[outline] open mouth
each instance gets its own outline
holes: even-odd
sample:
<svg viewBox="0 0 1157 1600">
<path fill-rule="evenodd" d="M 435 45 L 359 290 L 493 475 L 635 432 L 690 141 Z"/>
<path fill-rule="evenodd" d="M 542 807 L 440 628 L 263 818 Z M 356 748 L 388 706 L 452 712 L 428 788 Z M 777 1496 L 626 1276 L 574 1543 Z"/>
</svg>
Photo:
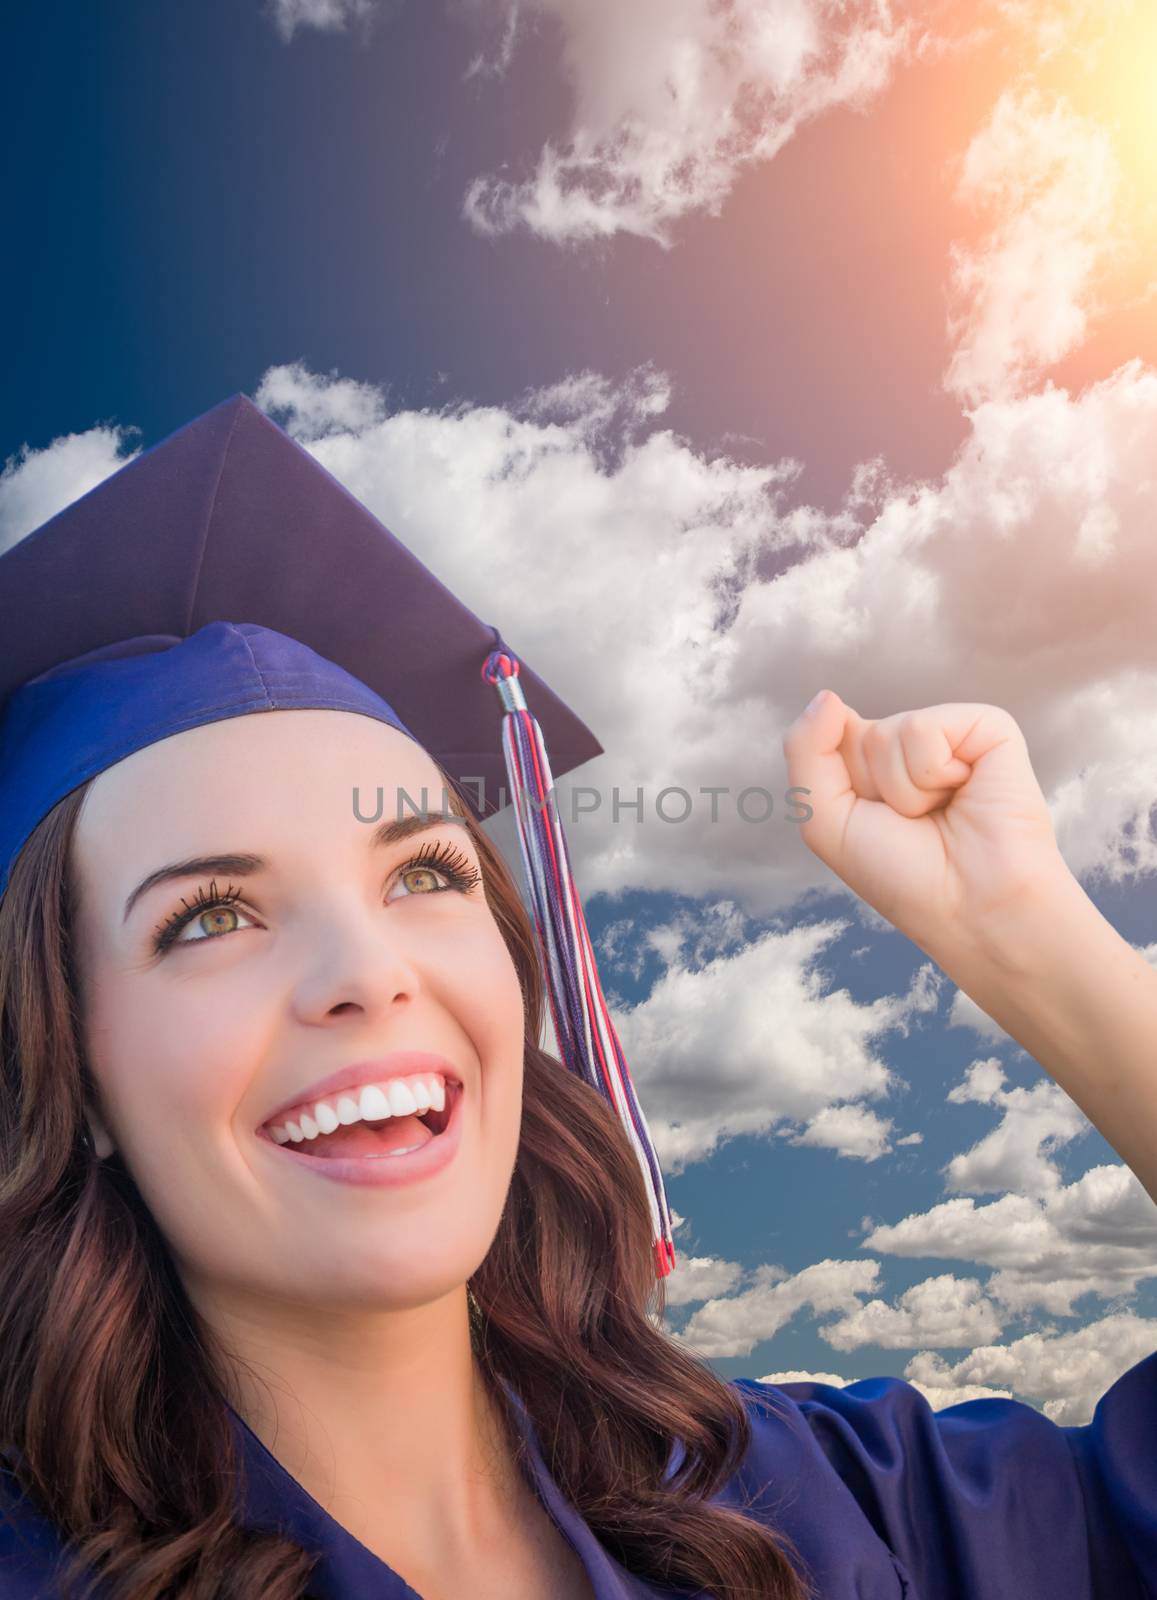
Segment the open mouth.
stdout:
<svg viewBox="0 0 1157 1600">
<path fill-rule="evenodd" d="M 446 1077 L 440 1104 L 408 1112 L 401 1110 L 379 1116 L 363 1114 L 354 1121 L 323 1129 L 314 1118 L 306 1114 L 297 1119 L 288 1118 L 276 1125 L 265 1124 L 259 1133 L 291 1155 L 314 1162 L 358 1162 L 406 1159 L 444 1137 L 452 1122 L 462 1094 L 462 1084 Z"/>
</svg>

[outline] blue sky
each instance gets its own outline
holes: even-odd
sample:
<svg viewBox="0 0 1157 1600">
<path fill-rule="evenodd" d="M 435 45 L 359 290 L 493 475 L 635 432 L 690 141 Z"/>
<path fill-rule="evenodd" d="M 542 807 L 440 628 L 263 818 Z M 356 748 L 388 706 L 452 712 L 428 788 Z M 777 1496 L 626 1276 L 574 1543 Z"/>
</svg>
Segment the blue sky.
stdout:
<svg viewBox="0 0 1157 1600">
<path fill-rule="evenodd" d="M 549 678 L 601 735 L 607 754 L 575 783 L 783 785 L 780 736 L 816 688 L 829 686 L 867 717 L 952 698 L 1002 704 L 1021 722 L 1068 861 L 1112 923 L 1149 956 L 1153 948 L 1151 502 L 1146 499 L 1157 431 L 1157 283 L 1151 95 L 1129 74 L 1154 41 L 1145 7 L 974 0 L 969 5 L 735 1 L 728 34 L 706 0 L 628 8 L 569 0 L 233 0 L 170 8 L 118 0 L 102 7 L 26 8 L 7 20 L 0 113 L 9 123 L 6 373 L 0 404 L 0 549 L 182 422 L 239 389 L 254 395 Z M 996 1387 L 1076 1422 L 1112 1378 L 1157 1342 L 1157 1208 L 1024 1052 L 966 1003 L 917 948 L 841 892 L 784 821 L 708 824 L 699 813 L 684 827 L 595 821 L 571 829 L 577 874 L 642 1099 L 666 1154 L 681 1258 L 670 1323 L 726 1375 L 906 1373 L 938 1402 Z"/>
</svg>

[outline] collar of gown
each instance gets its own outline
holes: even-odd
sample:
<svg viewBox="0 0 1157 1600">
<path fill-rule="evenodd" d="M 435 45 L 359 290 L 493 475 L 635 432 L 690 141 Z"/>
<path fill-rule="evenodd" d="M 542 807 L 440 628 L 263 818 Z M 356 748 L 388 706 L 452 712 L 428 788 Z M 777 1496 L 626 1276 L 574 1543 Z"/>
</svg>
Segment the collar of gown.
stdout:
<svg viewBox="0 0 1157 1600">
<path fill-rule="evenodd" d="M 423 1600 L 405 1580 L 340 1524 L 286 1470 L 234 1410 L 232 1415 L 242 1449 L 246 1482 L 245 1523 L 251 1527 L 284 1531 L 321 1556 L 309 1582 L 309 1596 L 328 1600 Z M 546 1467 L 532 1424 L 515 1392 L 505 1385 L 512 1402 L 512 1411 L 526 1444 L 535 1487 L 549 1515 L 579 1555 L 588 1576 L 595 1600 L 648 1600 L 671 1595 L 671 1590 L 655 1587 L 629 1572 L 603 1548 L 575 1508 L 565 1499 Z"/>
</svg>

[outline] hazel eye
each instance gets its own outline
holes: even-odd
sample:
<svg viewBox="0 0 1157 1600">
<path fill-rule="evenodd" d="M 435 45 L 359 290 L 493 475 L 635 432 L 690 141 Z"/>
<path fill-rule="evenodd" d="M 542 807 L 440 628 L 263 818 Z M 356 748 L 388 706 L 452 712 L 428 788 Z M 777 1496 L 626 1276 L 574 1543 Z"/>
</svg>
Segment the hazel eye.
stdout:
<svg viewBox="0 0 1157 1600">
<path fill-rule="evenodd" d="M 183 900 L 183 909 L 176 912 L 154 932 L 153 947 L 156 954 L 162 955 L 174 944 L 188 944 L 208 941 L 237 930 L 228 918 L 246 914 L 235 909 L 241 891 L 230 886 L 225 893 L 219 894 L 215 878 L 206 890 L 202 885 L 191 903 Z M 190 926 L 205 926 L 207 930 L 198 938 L 184 938 L 184 933 Z M 208 929 L 208 919 L 215 919 L 217 926 Z"/>
<path fill-rule="evenodd" d="M 427 867 L 415 867 L 401 873 L 399 881 L 404 882 L 408 880 L 425 880 L 426 889 L 432 888 L 437 889 L 444 886 L 440 881 L 442 875 Z"/>
<path fill-rule="evenodd" d="M 225 904 L 203 910 L 194 915 L 174 937 L 172 943 L 183 943 L 204 942 L 210 939 L 217 938 L 237 930 L 239 918 L 245 918 L 245 914 L 234 905 Z M 201 929 L 202 937 L 187 937 L 190 929 Z"/>
<path fill-rule="evenodd" d="M 415 880 L 424 887 L 407 888 L 399 897 L 392 892 L 387 899 L 437 896 L 449 891 L 468 895 L 481 881 L 481 874 L 468 857 L 455 847 L 443 842 L 424 850 L 401 866 L 394 882 L 400 885 Z"/>
</svg>

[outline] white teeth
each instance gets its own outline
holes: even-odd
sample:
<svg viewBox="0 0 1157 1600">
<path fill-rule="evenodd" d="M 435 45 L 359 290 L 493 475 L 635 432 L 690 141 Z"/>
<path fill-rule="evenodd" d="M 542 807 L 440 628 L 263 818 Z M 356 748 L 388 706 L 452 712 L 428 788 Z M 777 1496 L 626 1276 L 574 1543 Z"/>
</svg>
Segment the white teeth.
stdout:
<svg viewBox="0 0 1157 1600">
<path fill-rule="evenodd" d="M 326 1134 L 332 1133 L 340 1124 L 338 1116 L 332 1107 L 325 1101 L 321 1101 L 314 1108 L 314 1113 L 317 1125 L 321 1133 Z"/>
<path fill-rule="evenodd" d="M 392 1116 L 391 1108 L 383 1089 L 376 1085 L 368 1085 L 360 1092 L 359 1107 L 363 1120 L 378 1120 Z"/>
<path fill-rule="evenodd" d="M 446 1096 L 444 1080 L 438 1073 L 428 1073 L 404 1079 L 392 1079 L 380 1084 L 370 1084 L 357 1091 L 345 1093 L 336 1098 L 336 1104 L 323 1099 L 316 1102 L 309 1111 L 299 1111 L 296 1120 L 287 1118 L 282 1125 L 269 1125 L 270 1136 L 277 1144 L 298 1143 L 311 1140 L 362 1120 L 377 1122 L 392 1116 L 421 1115 L 431 1110 L 439 1113 L 445 1110 Z M 391 1152 L 402 1155 L 407 1151 Z"/>
<path fill-rule="evenodd" d="M 337 1114 L 339 1122 L 344 1125 L 349 1125 L 361 1120 L 361 1113 L 357 1101 L 349 1096 L 342 1096 L 337 1102 Z"/>
<path fill-rule="evenodd" d="M 414 1095 L 406 1084 L 399 1080 L 393 1080 L 388 1085 L 388 1094 L 391 1112 L 397 1116 L 411 1115 L 417 1112 L 418 1106 Z"/>
</svg>

